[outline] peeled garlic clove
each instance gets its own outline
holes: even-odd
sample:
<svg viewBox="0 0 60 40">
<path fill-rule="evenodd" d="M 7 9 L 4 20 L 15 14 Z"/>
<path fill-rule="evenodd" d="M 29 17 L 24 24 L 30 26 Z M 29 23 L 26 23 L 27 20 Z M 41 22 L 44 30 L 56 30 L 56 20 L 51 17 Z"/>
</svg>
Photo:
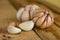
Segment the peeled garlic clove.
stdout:
<svg viewBox="0 0 60 40">
<path fill-rule="evenodd" d="M 34 22 L 32 21 L 26 21 L 28 22 L 24 22 L 20 24 L 19 25 L 19 26 L 22 30 L 27 31 L 32 30 L 34 26 Z"/>
<path fill-rule="evenodd" d="M 22 32 L 20 31 L 22 30 L 13 26 L 8 26 L 7 31 L 9 32 L 7 33 L 16 34 Z"/>
<path fill-rule="evenodd" d="M 20 8 L 17 13 L 17 15 L 16 15 L 18 20 L 21 20 L 21 16 L 24 10 L 24 8 Z"/>
</svg>

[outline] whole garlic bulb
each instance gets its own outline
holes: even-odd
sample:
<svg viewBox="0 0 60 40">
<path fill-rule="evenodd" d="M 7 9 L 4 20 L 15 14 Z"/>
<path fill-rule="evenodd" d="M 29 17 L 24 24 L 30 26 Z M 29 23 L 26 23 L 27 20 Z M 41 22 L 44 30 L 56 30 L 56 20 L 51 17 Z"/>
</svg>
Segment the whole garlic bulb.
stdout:
<svg viewBox="0 0 60 40">
<path fill-rule="evenodd" d="M 28 21 L 32 19 L 33 19 L 33 12 L 38 9 L 39 9 L 41 8 L 36 5 L 28 5 L 24 7 L 19 9 L 17 13 L 17 15 L 16 15 L 18 20 L 24 22 L 24 21 Z"/>
<path fill-rule="evenodd" d="M 34 16 L 33 20 L 37 27 L 42 28 L 42 29 L 50 27 L 53 23 L 54 22 L 54 18 L 53 14 L 49 11 L 42 9 L 40 10 L 36 10 Z"/>
</svg>

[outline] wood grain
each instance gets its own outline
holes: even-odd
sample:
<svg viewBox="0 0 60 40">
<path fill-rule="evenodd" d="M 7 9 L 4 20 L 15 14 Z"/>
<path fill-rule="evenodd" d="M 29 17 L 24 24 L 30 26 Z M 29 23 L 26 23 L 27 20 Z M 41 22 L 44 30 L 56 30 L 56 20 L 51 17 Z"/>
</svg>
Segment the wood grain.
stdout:
<svg viewBox="0 0 60 40">
<path fill-rule="evenodd" d="M 53 11 L 59 14 L 60 14 L 60 8 L 52 4 L 45 0 L 34 0 L 38 3 L 40 3 L 44 5 L 53 10 L 55 10 Z"/>
<path fill-rule="evenodd" d="M 55 23 L 59 28 L 60 26 L 60 15 L 58 14 L 54 14 L 55 16 Z"/>
<path fill-rule="evenodd" d="M 50 32 L 49 29 L 45 30 L 46 29 L 42 30 L 38 29 L 39 28 L 34 28 L 34 31 L 40 36 L 42 40 L 59 40 L 53 35 L 54 34 Z"/>
<path fill-rule="evenodd" d="M 34 28 L 35 33 L 43 40 L 60 40 L 60 28 L 56 26 L 55 26 L 55 24 L 50 28 L 47 31 L 45 29 L 44 30 L 40 30 L 40 29 Z M 44 5 L 34 2 L 34 0 L 32 1 L 30 0 L 27 2 L 31 4 L 36 4 L 42 8 L 44 8 L 51 11 L 49 8 Z M 57 13 L 54 12 L 52 11 L 55 17 L 55 22 L 59 22 L 57 20 L 60 20 L 58 19 L 59 18 L 58 15 L 56 15 Z M 16 1 L 13 1 L 13 5 L 14 5 L 14 7 L 16 7 L 15 3 L 20 5 L 20 3 L 17 2 Z M 25 3 L 21 4 L 22 6 Z M 25 5 L 27 5 L 26 3 Z M 11 0 L 10 1 L 11 2 Z M 56 29 L 58 29 L 56 30 Z M 20 1 L 20 0 L 19 1 Z M 33 3 L 32 3 L 33 2 Z M 42 3 L 43 3 L 43 2 Z M 19 9 L 19 8 L 18 9 Z M 53 8 L 54 9 L 54 8 Z M 56 10 L 55 10 L 56 11 Z M 58 12 L 59 13 L 59 12 Z M 57 20 L 56 20 L 57 19 Z M 58 32 L 57 32 L 58 31 Z M 55 33 L 56 32 L 56 33 Z"/>
<path fill-rule="evenodd" d="M 21 33 L 15 35 L 11 34 L 8 33 L 6 29 L 7 29 L 9 22 L 16 21 L 17 21 L 16 18 L 16 14 L 17 10 L 10 4 L 8 0 L 0 0 L 0 40 L 41 40 L 36 34 L 33 30 L 29 31 L 30 32 L 26 32 L 22 31 Z M 10 37 L 12 38 L 8 38 L 8 36 Z M 3 36 L 4 35 L 6 36 Z"/>
<path fill-rule="evenodd" d="M 58 27 L 54 24 L 50 29 L 52 29 L 50 31 L 60 40 L 60 28 Z"/>
</svg>

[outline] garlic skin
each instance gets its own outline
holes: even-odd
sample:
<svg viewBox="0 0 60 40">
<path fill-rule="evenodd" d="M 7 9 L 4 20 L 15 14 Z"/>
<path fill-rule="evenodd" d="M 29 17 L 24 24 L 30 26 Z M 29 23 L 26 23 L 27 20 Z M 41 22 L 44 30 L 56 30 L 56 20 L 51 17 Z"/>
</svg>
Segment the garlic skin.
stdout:
<svg viewBox="0 0 60 40">
<path fill-rule="evenodd" d="M 12 22 L 8 25 L 7 29 L 8 33 L 15 34 L 22 32 L 20 31 L 22 30 L 16 27 L 17 25 L 17 23 L 16 22 Z"/>
<path fill-rule="evenodd" d="M 23 22 L 28 21 L 33 19 L 33 15 L 35 10 L 40 9 L 40 7 L 36 5 L 32 4 L 33 5 L 28 5 L 24 7 L 19 9 L 16 16 L 18 20 Z"/>
<path fill-rule="evenodd" d="M 32 21 L 27 21 L 25 22 L 24 22 L 20 24 L 19 25 L 20 28 L 25 31 L 28 31 L 32 30 L 34 26 L 34 22 Z"/>
<path fill-rule="evenodd" d="M 24 10 L 24 8 L 20 8 L 17 13 L 16 16 L 19 21 L 21 20 L 21 16 Z"/>
<path fill-rule="evenodd" d="M 7 31 L 9 32 L 7 33 L 16 34 L 22 32 L 20 31 L 22 30 L 13 26 L 8 26 Z"/>
<path fill-rule="evenodd" d="M 54 22 L 54 18 L 53 14 L 49 11 L 44 9 L 39 10 L 35 11 L 35 12 L 34 16 L 33 21 L 37 27 L 42 28 L 42 29 L 50 27 Z"/>
</svg>

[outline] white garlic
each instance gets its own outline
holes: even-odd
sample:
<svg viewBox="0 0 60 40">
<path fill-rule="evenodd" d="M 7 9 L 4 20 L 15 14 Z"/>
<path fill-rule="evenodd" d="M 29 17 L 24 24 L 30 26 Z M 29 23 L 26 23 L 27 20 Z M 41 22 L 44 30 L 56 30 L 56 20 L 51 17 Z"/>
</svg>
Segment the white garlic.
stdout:
<svg viewBox="0 0 60 40">
<path fill-rule="evenodd" d="M 21 16 L 24 10 L 24 8 L 20 8 L 17 13 L 17 16 L 16 16 L 19 21 L 21 20 Z"/>
<path fill-rule="evenodd" d="M 8 26 L 7 31 L 9 32 L 7 33 L 16 34 L 22 32 L 20 31 L 22 30 L 13 26 Z"/>
<path fill-rule="evenodd" d="M 28 22 L 24 22 L 20 24 L 19 25 L 19 26 L 22 30 L 27 31 L 32 30 L 34 26 L 34 22 L 32 21 L 26 21 Z"/>
<path fill-rule="evenodd" d="M 22 30 L 16 27 L 17 25 L 17 23 L 15 22 L 11 22 L 7 28 L 8 33 L 15 34 L 22 32 L 20 31 Z"/>
<path fill-rule="evenodd" d="M 24 7 L 19 9 L 16 16 L 18 17 L 16 18 L 20 21 L 28 21 L 33 19 L 33 15 L 35 10 L 40 9 L 39 6 L 35 5 L 27 5 L 27 7 L 26 5 L 24 9 Z"/>
</svg>

